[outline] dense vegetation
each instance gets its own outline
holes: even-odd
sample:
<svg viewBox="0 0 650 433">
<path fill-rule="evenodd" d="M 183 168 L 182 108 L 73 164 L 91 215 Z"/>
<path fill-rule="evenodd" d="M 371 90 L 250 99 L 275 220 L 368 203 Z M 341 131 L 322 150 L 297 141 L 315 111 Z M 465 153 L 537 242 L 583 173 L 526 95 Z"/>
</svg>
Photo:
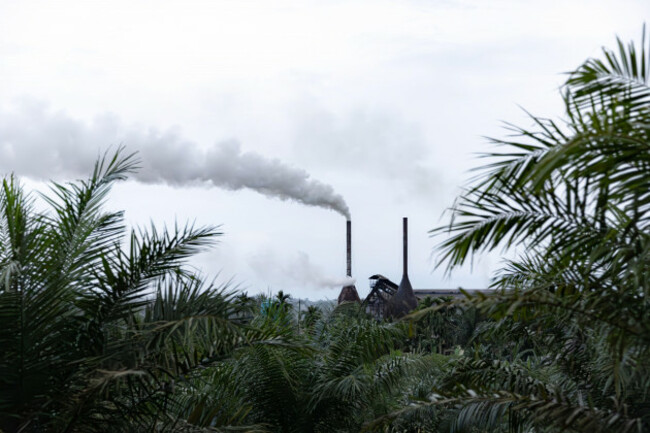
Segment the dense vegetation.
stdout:
<svg viewBox="0 0 650 433">
<path fill-rule="evenodd" d="M 495 141 L 504 151 L 488 154 L 486 163 L 452 209 L 452 223 L 432 232 L 441 237 L 440 264 L 452 270 L 481 252 L 497 248 L 514 249 L 494 280 L 492 294 L 469 294 L 461 301 L 427 299 L 404 321 L 378 323 L 353 303 L 328 311 L 312 307 L 298 314 L 286 295 L 253 298 L 208 281 L 185 265 L 189 256 L 214 243 L 221 234 L 216 227 L 179 227 L 126 232 L 121 213 L 105 212 L 102 207 L 112 184 L 136 169 L 136 161 L 121 150 L 100 160 L 88 181 L 52 185 L 51 194 L 42 196 L 48 209 L 37 210 L 34 196 L 26 193 L 13 177 L 4 178 L 0 195 L 0 429 L 5 432 L 162 432 L 166 431 L 337 432 L 377 431 L 398 432 L 595 432 L 650 432 L 650 47 L 619 44 L 617 53 L 605 49 L 603 60 L 590 59 L 571 74 L 561 92 L 567 109 L 562 121 L 532 117 L 533 130 L 513 127 L 514 137 Z"/>
</svg>

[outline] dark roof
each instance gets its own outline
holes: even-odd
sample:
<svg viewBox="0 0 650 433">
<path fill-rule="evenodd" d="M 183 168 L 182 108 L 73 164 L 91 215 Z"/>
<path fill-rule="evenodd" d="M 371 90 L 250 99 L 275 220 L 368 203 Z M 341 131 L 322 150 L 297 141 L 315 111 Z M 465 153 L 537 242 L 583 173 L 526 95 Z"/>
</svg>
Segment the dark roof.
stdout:
<svg viewBox="0 0 650 433">
<path fill-rule="evenodd" d="M 415 296 L 419 299 L 422 299 L 429 296 L 434 297 L 451 296 L 449 297 L 461 298 L 465 295 L 458 289 L 415 289 L 414 292 Z M 489 294 L 491 290 L 477 289 L 464 289 L 471 293 L 475 293 L 479 292 Z"/>
<path fill-rule="evenodd" d="M 374 284 L 377 285 L 381 285 L 385 287 L 394 288 L 392 289 L 397 290 L 398 286 L 398 285 L 394 283 L 386 277 L 380 274 L 376 274 L 370 277 L 369 276 L 369 280 L 376 280 Z M 372 285 L 374 283 L 371 283 L 371 287 Z"/>
<path fill-rule="evenodd" d="M 350 285 L 352 286 L 347 286 L 343 287 L 339 295 L 338 300 L 338 304 L 345 302 L 361 302 L 357 291 L 355 285 Z"/>
<path fill-rule="evenodd" d="M 376 281 L 370 283 L 371 290 L 366 298 L 365 302 L 369 301 L 372 297 L 380 296 L 387 299 L 393 296 L 397 290 L 398 286 L 387 278 L 380 275 L 375 275 L 369 278 Z"/>
<path fill-rule="evenodd" d="M 415 295 L 411 284 L 407 275 L 403 275 L 402 280 L 396 292 L 389 301 L 387 307 L 388 315 L 397 318 L 402 317 L 417 307 L 418 301 Z"/>
<path fill-rule="evenodd" d="M 434 297 L 450 296 L 453 297 L 464 297 L 461 291 L 457 289 L 415 289 L 414 292 L 415 296 L 419 299 L 422 299 L 429 296 Z"/>
</svg>

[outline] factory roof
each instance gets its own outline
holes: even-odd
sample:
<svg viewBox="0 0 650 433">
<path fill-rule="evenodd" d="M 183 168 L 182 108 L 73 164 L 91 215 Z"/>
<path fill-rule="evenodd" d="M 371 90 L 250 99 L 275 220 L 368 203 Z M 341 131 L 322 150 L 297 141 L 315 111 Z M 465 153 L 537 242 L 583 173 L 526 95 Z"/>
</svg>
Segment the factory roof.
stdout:
<svg viewBox="0 0 650 433">
<path fill-rule="evenodd" d="M 449 296 L 456 298 L 460 298 L 464 297 L 464 296 L 460 289 L 414 289 L 414 294 L 418 299 L 422 299 L 430 296 L 435 297 Z M 485 293 L 489 293 L 489 291 L 482 289 L 463 289 L 469 293 L 480 292 Z"/>
</svg>

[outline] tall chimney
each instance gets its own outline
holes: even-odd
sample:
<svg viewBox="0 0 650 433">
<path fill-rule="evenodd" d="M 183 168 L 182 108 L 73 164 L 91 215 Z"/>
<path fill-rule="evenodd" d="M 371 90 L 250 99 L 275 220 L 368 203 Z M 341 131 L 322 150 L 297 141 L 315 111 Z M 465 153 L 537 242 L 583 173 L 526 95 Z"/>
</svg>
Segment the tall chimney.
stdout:
<svg viewBox="0 0 650 433">
<path fill-rule="evenodd" d="M 386 314 L 391 317 L 395 318 L 399 318 L 404 316 L 417 307 L 418 303 L 408 276 L 408 221 L 405 216 L 403 219 L 403 274 L 402 279 L 395 294 L 391 297 L 386 306 Z"/>
<path fill-rule="evenodd" d="M 338 300 L 339 305 L 343 302 L 361 302 L 358 293 L 353 283 L 351 285 L 343 287 L 339 295 Z M 351 262 L 351 221 L 347 219 L 346 249 L 347 257 L 347 276 L 350 277 L 352 276 Z"/>
<path fill-rule="evenodd" d="M 406 276 L 408 275 L 408 218 L 403 216 L 403 275 Z"/>
<path fill-rule="evenodd" d="M 352 276 L 351 260 L 351 222 L 349 219 L 347 222 L 347 236 L 346 240 L 347 250 L 347 276 Z"/>
</svg>

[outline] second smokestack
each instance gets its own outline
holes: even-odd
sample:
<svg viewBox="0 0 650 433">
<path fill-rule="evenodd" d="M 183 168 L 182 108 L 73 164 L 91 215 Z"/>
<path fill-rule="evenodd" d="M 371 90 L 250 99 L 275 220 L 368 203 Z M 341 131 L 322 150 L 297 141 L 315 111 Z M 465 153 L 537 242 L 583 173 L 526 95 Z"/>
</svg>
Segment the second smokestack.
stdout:
<svg viewBox="0 0 650 433">
<path fill-rule="evenodd" d="M 391 298 L 386 306 L 388 315 L 394 318 L 399 318 L 404 316 L 417 307 L 418 301 L 415 295 L 408 276 L 408 221 L 405 216 L 403 219 L 403 274 L 402 279 L 396 293 Z"/>
<path fill-rule="evenodd" d="M 351 254 L 351 221 L 347 219 L 347 235 L 346 239 L 347 253 L 347 276 L 351 277 L 352 276 L 352 272 L 351 261 L 352 261 Z"/>
<path fill-rule="evenodd" d="M 405 216 L 403 219 L 403 276 L 408 276 L 408 220 Z"/>
</svg>

